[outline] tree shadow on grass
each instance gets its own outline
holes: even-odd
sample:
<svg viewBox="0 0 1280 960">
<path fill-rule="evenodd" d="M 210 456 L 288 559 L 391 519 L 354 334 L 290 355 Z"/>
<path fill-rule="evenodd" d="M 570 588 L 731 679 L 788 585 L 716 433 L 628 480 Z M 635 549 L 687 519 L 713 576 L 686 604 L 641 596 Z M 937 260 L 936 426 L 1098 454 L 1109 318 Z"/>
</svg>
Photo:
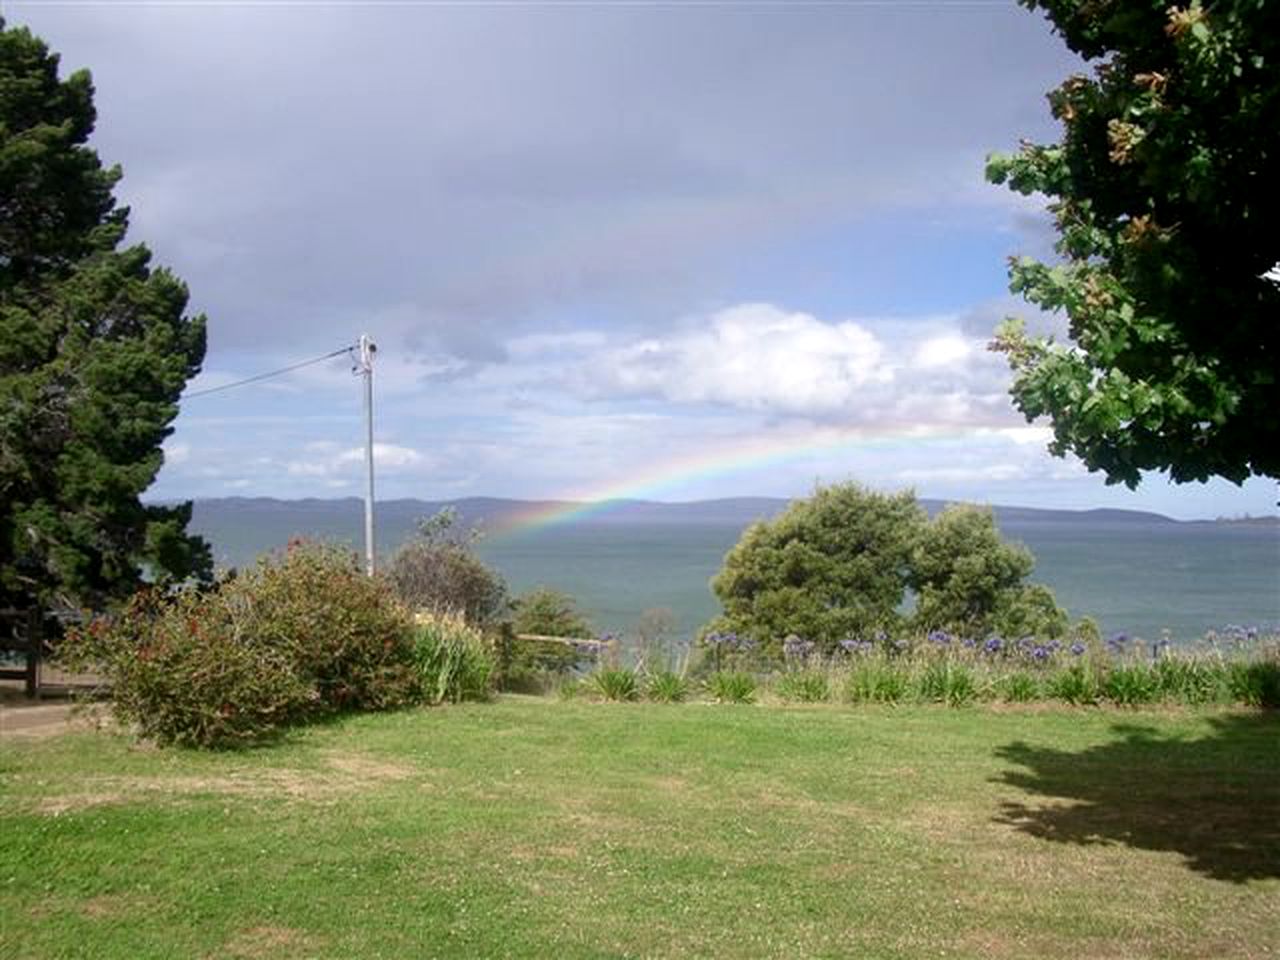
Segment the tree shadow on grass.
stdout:
<svg viewBox="0 0 1280 960">
<path fill-rule="evenodd" d="M 1075 802 L 1040 805 L 1008 801 L 996 819 L 1038 838 L 1073 844 L 1119 844 L 1152 851 L 1176 851 L 1186 858 L 1188 868 L 1217 879 L 1235 882 L 1280 877 L 1280 714 L 1264 713 L 1213 718 L 1213 733 L 1198 740 L 1168 737 L 1147 726 L 1116 724 L 1117 740 L 1075 753 L 1016 742 L 998 749 L 997 756 L 1026 769 L 1005 771 L 996 781 L 1030 793 Z"/>
</svg>

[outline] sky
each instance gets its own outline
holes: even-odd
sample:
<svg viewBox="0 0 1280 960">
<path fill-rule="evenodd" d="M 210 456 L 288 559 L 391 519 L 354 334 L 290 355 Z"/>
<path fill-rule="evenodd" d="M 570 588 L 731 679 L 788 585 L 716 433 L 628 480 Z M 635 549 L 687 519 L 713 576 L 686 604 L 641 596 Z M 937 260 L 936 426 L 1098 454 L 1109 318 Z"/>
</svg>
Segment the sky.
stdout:
<svg viewBox="0 0 1280 960">
<path fill-rule="evenodd" d="M 985 348 L 996 323 L 1011 313 L 1061 337 L 1062 319 L 1038 315 L 1006 292 L 1009 254 L 1051 255 L 1053 234 L 1040 202 L 983 182 L 986 154 L 1057 136 L 1043 94 L 1081 67 L 1039 15 L 1004 2 L 697 3 L 426 3 L 8 2 L 3 15 L 43 36 L 68 70 L 89 67 L 96 86 L 98 154 L 125 171 L 116 196 L 132 209 L 130 235 L 190 286 L 192 311 L 208 316 L 209 350 L 191 394 L 340 350 L 367 332 L 375 341 L 375 445 L 378 497 L 644 498 L 678 500 L 747 495 L 802 496 L 818 485 L 853 480 L 881 490 L 913 488 L 923 497 L 1059 508 L 1121 507 L 1189 518 L 1276 512 L 1273 481 L 1177 485 L 1154 473 L 1132 492 L 1045 450 L 1050 430 L 1013 409 L 1005 361 Z M 362 386 L 345 354 L 277 378 L 184 400 L 152 497 L 337 497 L 363 494 Z"/>
</svg>

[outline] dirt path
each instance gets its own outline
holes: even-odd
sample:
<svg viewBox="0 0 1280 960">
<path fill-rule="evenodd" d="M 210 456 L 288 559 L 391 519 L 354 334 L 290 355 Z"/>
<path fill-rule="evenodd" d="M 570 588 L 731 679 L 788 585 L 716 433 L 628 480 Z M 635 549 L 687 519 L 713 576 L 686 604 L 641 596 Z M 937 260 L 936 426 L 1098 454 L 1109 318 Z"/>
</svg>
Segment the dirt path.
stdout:
<svg viewBox="0 0 1280 960">
<path fill-rule="evenodd" d="M 65 698 L 29 699 L 22 693 L 21 683 L 13 687 L 0 683 L 0 740 L 14 738 L 37 738 L 57 735 L 73 731 L 98 729 L 107 719 L 107 714 L 102 704 L 77 704 Z"/>
</svg>

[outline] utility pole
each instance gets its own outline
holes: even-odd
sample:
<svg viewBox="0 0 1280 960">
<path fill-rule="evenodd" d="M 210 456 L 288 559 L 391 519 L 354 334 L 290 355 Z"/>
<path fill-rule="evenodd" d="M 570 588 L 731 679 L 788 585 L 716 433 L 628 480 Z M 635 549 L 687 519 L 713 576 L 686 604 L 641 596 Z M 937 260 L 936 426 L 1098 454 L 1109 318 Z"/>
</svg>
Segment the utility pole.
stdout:
<svg viewBox="0 0 1280 960">
<path fill-rule="evenodd" d="M 365 455 L 367 474 L 365 501 L 365 545 L 367 574 L 372 577 L 375 571 L 374 508 L 374 458 L 373 435 L 373 361 L 377 348 L 367 333 L 359 337 L 358 369 L 363 379 L 363 402 L 366 431 Z"/>
</svg>

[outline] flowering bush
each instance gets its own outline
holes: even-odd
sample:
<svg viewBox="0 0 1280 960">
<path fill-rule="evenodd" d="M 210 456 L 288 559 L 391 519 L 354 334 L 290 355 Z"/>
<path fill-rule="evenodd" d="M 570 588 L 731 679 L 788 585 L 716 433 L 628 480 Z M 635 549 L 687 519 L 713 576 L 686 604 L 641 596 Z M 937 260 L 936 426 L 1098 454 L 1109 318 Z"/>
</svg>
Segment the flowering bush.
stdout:
<svg viewBox="0 0 1280 960">
<path fill-rule="evenodd" d="M 59 649 L 60 660 L 72 669 L 102 673 L 109 686 L 113 710 L 121 722 L 135 726 L 142 736 L 164 743 L 204 747 L 230 747 L 261 739 L 308 714 L 318 695 L 286 653 L 259 643 L 246 632 L 242 613 L 219 594 L 185 591 L 171 598 L 153 589 L 137 593 L 113 619 L 101 618 L 69 631 Z"/>
<path fill-rule="evenodd" d="M 235 745 L 271 735 L 285 725 L 337 710 L 390 708 L 415 700 L 420 690 L 414 667 L 411 620 L 383 582 L 365 577 L 349 552 L 312 544 L 293 544 L 285 555 L 261 562 L 257 568 L 206 591 L 142 591 L 114 617 L 98 619 L 68 634 L 60 655 L 70 666 L 102 672 L 108 683 L 117 716 L 158 741 L 213 747 Z"/>
</svg>

